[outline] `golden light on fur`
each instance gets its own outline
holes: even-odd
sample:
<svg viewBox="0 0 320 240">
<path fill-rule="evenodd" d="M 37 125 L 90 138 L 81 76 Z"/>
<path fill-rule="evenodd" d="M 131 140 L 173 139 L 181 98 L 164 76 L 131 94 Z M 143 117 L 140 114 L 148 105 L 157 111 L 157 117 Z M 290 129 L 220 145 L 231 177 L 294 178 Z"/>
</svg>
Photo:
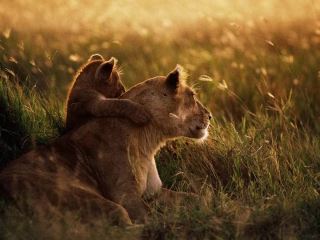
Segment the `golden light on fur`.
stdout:
<svg viewBox="0 0 320 240">
<path fill-rule="evenodd" d="M 183 67 L 178 64 L 176 67 L 176 68 L 179 73 L 179 77 L 180 81 L 182 84 L 186 84 L 187 80 L 189 76 L 187 72 Z"/>
</svg>

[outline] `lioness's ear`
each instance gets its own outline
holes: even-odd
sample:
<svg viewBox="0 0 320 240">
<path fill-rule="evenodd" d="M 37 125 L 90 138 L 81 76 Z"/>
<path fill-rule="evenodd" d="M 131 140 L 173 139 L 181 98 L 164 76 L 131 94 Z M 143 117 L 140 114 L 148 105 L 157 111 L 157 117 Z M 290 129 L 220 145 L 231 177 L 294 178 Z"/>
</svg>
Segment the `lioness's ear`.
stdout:
<svg viewBox="0 0 320 240">
<path fill-rule="evenodd" d="M 176 89 L 180 88 L 179 87 L 180 81 L 181 69 L 180 65 L 177 65 L 175 69 L 167 75 L 166 80 L 167 85 L 171 88 Z"/>
<path fill-rule="evenodd" d="M 95 74 L 95 79 L 100 82 L 105 81 L 109 79 L 113 70 L 115 63 L 116 59 L 112 57 L 109 61 L 106 61 L 101 64 L 100 65 L 96 71 Z"/>
<path fill-rule="evenodd" d="M 94 54 L 89 58 L 88 62 L 98 60 L 104 60 L 104 58 L 99 54 Z"/>
</svg>

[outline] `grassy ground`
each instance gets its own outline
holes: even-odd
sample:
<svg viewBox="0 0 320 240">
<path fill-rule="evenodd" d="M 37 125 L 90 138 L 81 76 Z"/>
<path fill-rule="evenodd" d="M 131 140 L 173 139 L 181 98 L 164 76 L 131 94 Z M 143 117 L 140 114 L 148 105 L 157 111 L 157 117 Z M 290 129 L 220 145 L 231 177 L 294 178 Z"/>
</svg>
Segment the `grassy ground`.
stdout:
<svg viewBox="0 0 320 240">
<path fill-rule="evenodd" d="M 190 75 L 189 84 L 199 87 L 198 97 L 211 111 L 214 118 L 211 123 L 209 139 L 200 144 L 186 139 L 170 142 L 156 156 L 160 176 L 166 187 L 174 189 L 199 193 L 208 201 L 204 207 L 164 211 L 166 218 L 161 222 L 156 219 L 142 229 L 127 230 L 106 226 L 102 229 L 86 232 L 88 238 L 99 239 L 107 237 L 117 239 L 139 238 L 150 239 L 318 239 L 320 235 L 320 94 L 320 5 L 315 1 L 266 1 L 259 3 L 243 0 L 220 3 L 205 1 L 194 3 L 161 1 L 136 3 L 126 0 L 104 3 L 95 3 L 88 8 L 86 1 L 61 1 L 49 2 L 45 1 L 36 7 L 33 0 L 23 1 L 3 1 L 0 5 L 0 73 L 0 170 L 10 161 L 33 148 L 49 143 L 63 134 L 63 104 L 68 87 L 77 68 L 93 53 L 98 52 L 107 57 L 115 56 L 124 67 L 122 79 L 127 87 L 153 76 L 167 74 L 178 63 L 185 67 Z M 75 235 L 83 237 L 82 225 L 69 215 L 57 225 L 40 222 L 27 216 L 15 218 L 10 207 L 4 206 L 0 223 L 0 239 L 41 239 L 49 236 L 53 239 L 73 239 Z M 200 81 L 209 77 L 212 81 Z"/>
</svg>

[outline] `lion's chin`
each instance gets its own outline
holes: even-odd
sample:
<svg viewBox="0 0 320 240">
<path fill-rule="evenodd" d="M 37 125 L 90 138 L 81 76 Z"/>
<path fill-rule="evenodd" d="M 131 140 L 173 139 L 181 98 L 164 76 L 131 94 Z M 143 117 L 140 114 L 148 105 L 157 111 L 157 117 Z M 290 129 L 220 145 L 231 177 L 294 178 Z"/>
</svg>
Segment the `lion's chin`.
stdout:
<svg viewBox="0 0 320 240">
<path fill-rule="evenodd" d="M 201 142 L 202 141 L 203 141 L 207 138 L 208 134 L 208 132 L 207 128 L 197 128 L 192 131 L 190 131 L 192 136 L 190 137 L 196 139 Z"/>
<path fill-rule="evenodd" d="M 202 129 L 200 130 L 202 135 L 199 139 L 198 137 L 198 141 L 202 142 L 203 141 L 207 138 L 209 134 L 208 133 L 207 127 L 206 129 Z"/>
</svg>

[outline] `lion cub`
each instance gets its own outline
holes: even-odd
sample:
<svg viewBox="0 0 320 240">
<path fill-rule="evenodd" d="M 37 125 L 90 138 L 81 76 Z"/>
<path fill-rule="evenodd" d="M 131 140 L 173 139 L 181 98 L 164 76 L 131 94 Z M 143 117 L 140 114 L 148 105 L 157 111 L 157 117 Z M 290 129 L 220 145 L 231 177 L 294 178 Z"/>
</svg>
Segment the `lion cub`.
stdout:
<svg viewBox="0 0 320 240">
<path fill-rule="evenodd" d="M 105 61 L 102 56 L 98 54 L 94 54 L 89 58 L 88 62 L 79 69 L 69 90 L 66 102 L 66 127 L 67 131 L 71 130 L 82 125 L 92 117 L 101 117 L 105 116 L 116 117 L 125 117 L 130 119 L 134 122 L 141 125 L 146 124 L 150 119 L 150 115 L 142 106 L 127 99 L 109 99 L 112 98 L 116 98 L 125 92 L 125 88 L 120 79 L 119 73 L 116 67 L 116 59 L 112 57 L 109 61 Z"/>
</svg>

